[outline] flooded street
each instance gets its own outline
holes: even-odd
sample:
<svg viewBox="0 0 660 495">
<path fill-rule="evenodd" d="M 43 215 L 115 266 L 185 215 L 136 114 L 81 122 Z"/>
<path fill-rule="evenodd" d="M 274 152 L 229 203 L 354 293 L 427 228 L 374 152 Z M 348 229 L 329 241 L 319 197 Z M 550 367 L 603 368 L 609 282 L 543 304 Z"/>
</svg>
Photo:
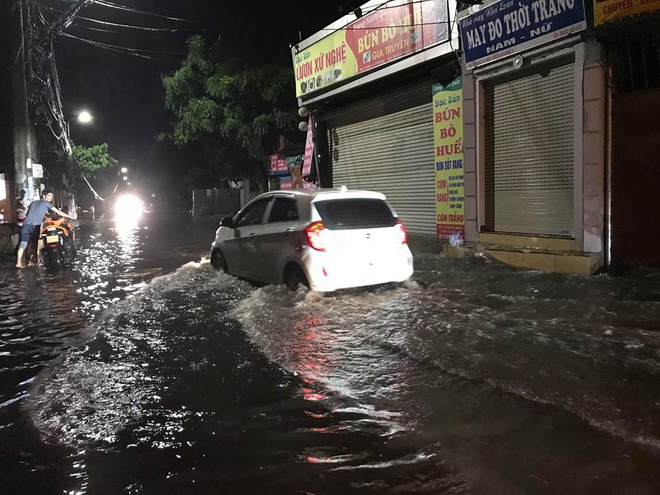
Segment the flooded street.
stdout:
<svg viewBox="0 0 660 495">
<path fill-rule="evenodd" d="M 215 227 L 212 222 L 194 223 L 184 218 L 150 218 L 135 228 L 117 229 L 111 221 L 84 222 L 79 229 L 79 257 L 71 269 L 51 275 L 42 268 L 14 269 L 12 259 L 2 261 L 0 284 L 0 472 L 4 494 L 222 493 L 227 494 L 583 494 L 660 494 L 660 271 L 640 269 L 622 276 L 569 276 L 514 270 L 478 256 L 450 261 L 437 254 L 416 254 L 414 279 L 403 285 L 347 291 L 327 296 L 278 286 L 258 287 L 212 270 L 206 258 Z"/>
</svg>

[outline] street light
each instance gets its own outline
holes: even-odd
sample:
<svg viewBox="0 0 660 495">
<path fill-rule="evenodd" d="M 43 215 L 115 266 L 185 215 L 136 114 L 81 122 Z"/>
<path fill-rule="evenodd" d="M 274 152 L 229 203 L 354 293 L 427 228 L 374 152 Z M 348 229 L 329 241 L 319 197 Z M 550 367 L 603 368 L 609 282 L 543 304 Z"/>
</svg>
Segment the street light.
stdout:
<svg viewBox="0 0 660 495">
<path fill-rule="evenodd" d="M 80 123 L 86 124 L 92 122 L 93 118 L 91 114 L 87 110 L 83 110 L 66 121 L 66 125 L 67 135 L 70 136 L 70 123 L 72 120 L 76 120 Z"/>
<path fill-rule="evenodd" d="M 81 123 L 88 123 L 92 121 L 93 119 L 92 115 L 87 111 L 83 109 L 77 116 L 78 121 Z"/>
<path fill-rule="evenodd" d="M 77 114 L 65 121 L 65 129 L 62 131 L 66 133 L 62 138 L 66 154 L 65 163 L 65 178 L 71 178 L 70 185 L 65 183 L 68 195 L 69 188 L 75 186 L 74 164 L 72 157 L 73 153 L 70 129 L 70 123 L 72 120 L 76 120 L 80 123 L 85 124 L 92 122 L 93 118 L 91 114 L 86 110 L 82 110 Z M 93 189 L 83 174 L 82 177 L 94 194 L 95 198 L 99 198 L 98 194 Z M 75 209 L 75 197 L 72 192 L 71 199 L 73 208 Z"/>
<path fill-rule="evenodd" d="M 121 170 L 122 173 L 126 174 L 128 172 L 128 168 L 126 167 L 122 167 Z"/>
</svg>

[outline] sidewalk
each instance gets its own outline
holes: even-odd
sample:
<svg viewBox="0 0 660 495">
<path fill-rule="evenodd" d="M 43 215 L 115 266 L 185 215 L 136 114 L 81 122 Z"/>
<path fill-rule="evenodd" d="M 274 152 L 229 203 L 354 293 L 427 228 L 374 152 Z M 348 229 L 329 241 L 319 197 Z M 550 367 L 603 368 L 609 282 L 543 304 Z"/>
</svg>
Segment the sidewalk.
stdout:
<svg viewBox="0 0 660 495">
<path fill-rule="evenodd" d="M 409 247 L 413 255 L 424 254 L 443 254 L 443 243 L 437 240 L 436 236 L 424 234 L 414 234 L 408 233 L 408 241 Z"/>
</svg>

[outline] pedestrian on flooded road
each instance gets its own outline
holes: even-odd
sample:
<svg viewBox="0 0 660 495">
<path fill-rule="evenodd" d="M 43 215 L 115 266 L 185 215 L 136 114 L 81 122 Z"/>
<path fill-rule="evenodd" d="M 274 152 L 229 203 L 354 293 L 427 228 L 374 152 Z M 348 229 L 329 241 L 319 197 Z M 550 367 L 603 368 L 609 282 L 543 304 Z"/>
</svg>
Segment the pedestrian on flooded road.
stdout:
<svg viewBox="0 0 660 495">
<path fill-rule="evenodd" d="M 42 193 L 41 199 L 35 201 L 30 204 L 27 211 L 25 219 L 21 228 L 20 241 L 17 256 L 16 268 L 22 268 L 26 266 L 23 262 L 23 256 L 28 243 L 31 237 L 34 243 L 38 242 L 38 238 L 42 223 L 45 216 L 50 210 L 61 216 L 66 218 L 73 219 L 72 217 L 53 206 L 52 201 L 54 195 L 50 190 L 44 189 Z"/>
</svg>

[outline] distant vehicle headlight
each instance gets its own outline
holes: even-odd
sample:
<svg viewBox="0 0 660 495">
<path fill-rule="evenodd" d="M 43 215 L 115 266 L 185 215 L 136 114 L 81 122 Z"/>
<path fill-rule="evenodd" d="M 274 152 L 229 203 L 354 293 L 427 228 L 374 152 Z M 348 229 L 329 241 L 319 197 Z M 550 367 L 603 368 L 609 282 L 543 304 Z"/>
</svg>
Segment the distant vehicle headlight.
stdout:
<svg viewBox="0 0 660 495">
<path fill-rule="evenodd" d="M 115 204 L 115 220 L 122 222 L 136 222 L 141 216 L 143 212 L 143 202 L 136 196 L 129 194 L 125 194 L 118 198 Z"/>
</svg>

